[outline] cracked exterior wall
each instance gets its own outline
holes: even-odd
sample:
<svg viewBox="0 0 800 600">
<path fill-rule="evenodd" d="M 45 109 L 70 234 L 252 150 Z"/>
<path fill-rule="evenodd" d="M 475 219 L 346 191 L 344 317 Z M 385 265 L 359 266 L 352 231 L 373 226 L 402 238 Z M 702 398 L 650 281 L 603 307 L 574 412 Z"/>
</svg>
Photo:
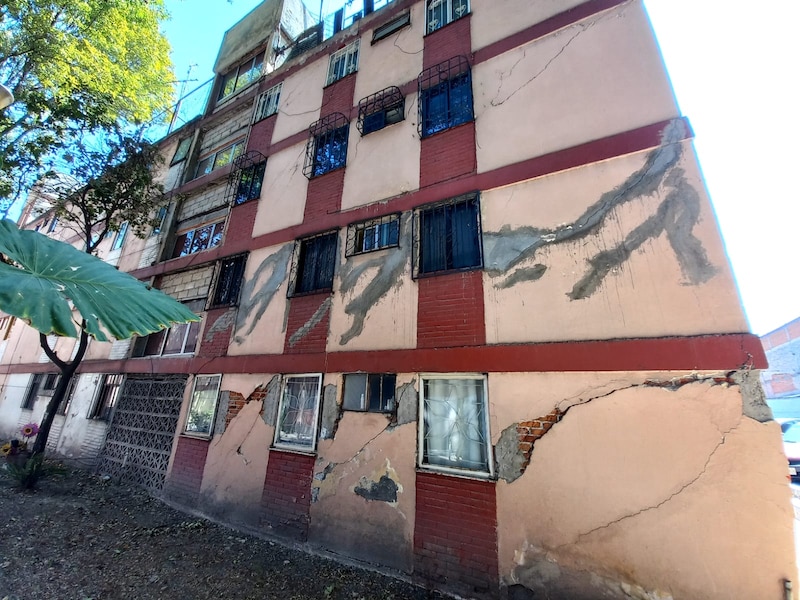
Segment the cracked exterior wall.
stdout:
<svg viewBox="0 0 800 600">
<path fill-rule="evenodd" d="M 689 374 L 659 373 L 580 374 L 494 375 L 490 378 L 490 397 L 506 399 L 504 406 L 494 404 L 495 441 L 500 445 L 515 424 L 532 420 L 556 407 L 562 414 L 560 420 L 536 440 L 529 464 L 520 478 L 498 482 L 498 534 L 501 576 L 516 598 L 530 598 L 546 592 L 550 598 L 675 598 L 718 597 L 770 597 L 778 594 L 781 578 L 796 580 L 791 524 L 791 507 L 785 479 L 785 466 L 774 422 L 762 423 L 748 416 L 746 395 L 752 392 L 736 383 L 757 376 L 738 373 Z M 657 542 L 658 553 L 647 551 Z"/>
<path fill-rule="evenodd" d="M 339 293 L 333 296 L 333 308 L 331 316 L 331 333 L 328 339 L 329 351 L 362 349 L 411 348 L 416 347 L 416 289 L 411 280 L 411 212 L 401 215 L 400 246 L 362 255 L 344 258 L 339 269 Z"/>
</svg>

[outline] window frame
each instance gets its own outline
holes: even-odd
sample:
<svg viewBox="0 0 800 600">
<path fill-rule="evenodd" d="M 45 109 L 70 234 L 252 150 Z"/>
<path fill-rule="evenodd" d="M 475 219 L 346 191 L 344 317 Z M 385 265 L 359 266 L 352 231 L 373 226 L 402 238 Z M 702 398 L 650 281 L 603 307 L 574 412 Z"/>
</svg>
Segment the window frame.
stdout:
<svg viewBox="0 0 800 600">
<path fill-rule="evenodd" d="M 418 77 L 418 131 L 420 138 L 424 139 L 463 124 L 474 121 L 474 96 L 472 88 L 471 69 L 468 59 L 463 56 L 456 56 L 422 71 Z M 434 103 L 442 105 L 434 107 Z"/>
<path fill-rule="evenodd" d="M 281 81 L 260 94 L 256 101 L 252 122 L 254 124 L 276 114 L 279 108 L 283 82 Z"/>
<path fill-rule="evenodd" d="M 239 169 L 236 175 L 236 187 L 234 191 L 233 205 L 237 206 L 251 201 L 260 199 L 267 161 L 265 159 L 243 168 Z M 242 186 L 246 179 L 247 179 L 246 185 Z M 243 187 L 247 189 L 242 193 Z"/>
<path fill-rule="evenodd" d="M 76 373 L 71 378 L 63 400 L 59 404 L 55 413 L 58 415 L 66 416 L 70 405 L 73 399 L 78 382 L 80 378 L 80 375 Z"/>
<path fill-rule="evenodd" d="M 20 406 L 21 410 L 33 410 L 33 409 L 38 398 L 40 389 L 45 375 L 41 373 L 33 373 L 28 383 L 23 400 Z"/>
<path fill-rule="evenodd" d="M 103 374 L 96 391 L 87 419 L 109 422 L 111 418 L 125 380 L 124 374 L 120 373 L 113 373 L 111 374 Z"/>
<path fill-rule="evenodd" d="M 225 231 L 226 220 L 224 218 L 218 221 L 212 221 L 178 233 L 176 235 L 171 259 L 192 255 L 215 247 L 221 244 Z M 194 239 L 197 232 L 209 227 L 211 228 L 205 245 L 195 250 L 191 250 L 194 246 Z M 190 251 L 185 251 L 188 243 Z M 182 244 L 179 244 L 181 238 L 184 238 Z M 181 247 L 180 251 L 177 250 Z"/>
<path fill-rule="evenodd" d="M 227 257 L 219 262 L 213 288 L 213 294 L 210 296 L 211 300 L 208 309 L 232 306 L 238 305 L 244 278 L 248 253 L 244 253 L 233 256 Z M 229 290 L 220 292 L 224 285 L 227 288 L 235 284 L 235 290 Z M 229 267 L 233 271 L 229 273 L 225 272 Z M 235 278 L 236 284 L 232 283 Z"/>
<path fill-rule="evenodd" d="M 405 99 L 400 89 L 395 86 L 390 86 L 359 100 L 358 108 L 357 130 L 364 136 L 405 120 Z"/>
<path fill-rule="evenodd" d="M 373 31 L 373 35 L 371 45 L 373 45 L 379 41 L 386 38 L 411 24 L 410 10 L 407 10 L 396 17 L 377 27 Z"/>
<path fill-rule="evenodd" d="M 121 250 L 124 244 L 125 240 L 129 227 L 127 220 L 120 225 L 119 229 L 115 232 L 115 236 L 110 249 L 112 251 Z"/>
<path fill-rule="evenodd" d="M 172 166 L 187 159 L 191 148 L 193 136 L 188 136 L 179 140 L 175 151 L 169 165 Z"/>
<path fill-rule="evenodd" d="M 396 373 L 347 373 L 343 374 L 342 409 L 357 412 L 367 412 L 385 414 L 394 412 L 397 406 L 396 395 Z M 352 396 L 348 394 L 348 390 L 352 391 L 356 381 L 360 377 L 364 378 L 364 391 L 361 395 L 357 407 L 353 407 Z M 375 404 L 372 394 L 374 390 L 372 385 L 374 378 L 379 378 L 379 397 Z M 385 398 L 385 386 L 387 378 L 391 378 L 391 398 Z M 348 381 L 353 382 L 348 389 Z"/>
<path fill-rule="evenodd" d="M 196 375 L 193 382 L 192 391 L 188 405 L 184 424 L 182 434 L 187 436 L 207 439 L 213 437 L 215 423 L 219 408 L 219 402 L 222 374 L 204 375 Z M 213 396 L 213 408 L 207 421 L 207 430 L 195 429 L 190 429 L 193 410 L 200 402 L 204 402 Z M 202 390 L 198 390 L 198 382 L 207 382 L 214 387 Z M 213 389 L 213 394 L 201 397 L 200 395 L 209 391 Z M 204 424 L 207 418 L 204 418 Z"/>
<path fill-rule="evenodd" d="M 204 176 L 209 175 L 216 170 L 224 167 L 232 163 L 243 153 L 245 146 L 245 138 L 237 140 L 199 158 L 195 167 L 192 179 L 197 179 Z M 201 166 L 204 162 L 208 164 L 204 168 L 201 174 Z M 223 159 L 218 163 L 220 156 Z M 225 154 L 230 150 L 230 154 Z"/>
<path fill-rule="evenodd" d="M 303 174 L 310 180 L 336 170 L 346 167 L 349 136 L 349 121 L 343 113 L 332 113 L 311 124 L 309 128 L 309 137 L 306 147 L 306 154 L 304 163 Z M 326 162 L 321 161 L 320 154 L 327 154 Z M 330 150 L 323 150 L 329 146 Z"/>
<path fill-rule="evenodd" d="M 490 417 L 488 394 L 488 378 L 486 374 L 476 373 L 421 373 L 419 379 L 418 454 L 417 465 L 420 469 L 485 479 L 493 479 L 495 475 L 493 449 L 491 440 Z M 426 430 L 429 421 L 426 417 L 426 381 L 463 381 L 470 380 L 476 382 L 481 381 L 482 407 L 478 407 L 480 420 L 481 432 L 483 439 L 481 443 L 485 457 L 485 468 L 480 470 L 472 468 L 433 463 L 428 460 L 426 441 Z"/>
<path fill-rule="evenodd" d="M 220 102 L 234 95 L 260 79 L 263 74 L 265 61 L 265 51 L 261 51 L 247 59 L 242 61 L 222 75 L 220 77 L 220 81 L 217 102 Z M 226 93 L 226 89 L 228 81 L 233 81 L 233 85 L 230 91 Z M 257 71 L 256 75 L 252 76 L 253 71 Z M 241 67 L 245 67 L 244 71 Z"/>
<path fill-rule="evenodd" d="M 478 191 L 415 208 L 413 212 L 413 254 L 412 279 L 454 272 L 482 269 L 484 265 L 484 255 L 481 216 L 480 199 Z M 463 204 L 472 204 L 474 208 L 474 214 L 470 222 L 475 222 L 474 249 L 477 253 L 477 263 L 454 266 L 448 263 L 455 261 L 455 250 L 452 246 L 444 249 L 444 256 L 445 264 L 443 268 L 435 268 L 428 270 L 424 265 L 426 258 L 426 241 L 423 215 L 443 208 L 459 206 Z M 457 215 L 451 214 L 445 214 L 445 219 L 450 221 L 445 223 L 445 227 L 452 230 L 457 225 L 453 221 Z M 448 235 L 444 235 L 443 242 L 454 245 L 458 242 L 451 232 L 448 240 Z"/>
<path fill-rule="evenodd" d="M 401 213 L 395 213 L 385 216 L 358 222 L 348 225 L 347 230 L 346 250 L 345 255 L 348 258 L 352 256 L 356 256 L 394 247 L 399 247 L 400 243 L 400 221 Z M 365 247 L 366 240 L 370 237 L 374 239 L 384 237 L 374 228 L 379 227 L 387 226 L 387 229 L 394 224 L 394 231 L 390 230 L 386 237 L 390 239 L 384 244 L 380 244 L 380 239 L 375 240 L 376 246 L 369 248 Z M 365 232 L 371 228 L 376 234 L 368 236 Z"/>
<path fill-rule="evenodd" d="M 282 380 L 281 394 L 278 408 L 273 445 L 274 448 L 310 453 L 315 453 L 319 429 L 319 424 L 323 373 L 305 373 L 299 374 L 283 375 Z M 312 421 L 310 425 L 311 429 L 310 443 L 299 443 L 286 440 L 283 436 L 284 423 L 290 409 L 287 405 L 286 398 L 290 382 L 301 379 L 308 379 L 316 378 L 316 398 L 314 402 Z M 305 412 L 308 408 L 300 408 L 297 412 Z M 296 417 L 295 422 L 299 422 Z"/>
<path fill-rule="evenodd" d="M 338 230 L 330 230 L 321 233 L 296 240 L 290 276 L 289 297 L 293 297 L 321 293 L 332 293 L 336 272 L 338 253 Z M 331 254 L 330 277 L 325 273 L 311 275 L 311 279 L 318 284 L 323 275 L 325 276 L 325 285 L 316 285 L 316 287 L 304 288 L 304 270 L 309 263 L 307 254 L 308 250 L 308 244 L 314 243 L 328 237 L 331 248 L 327 251 Z M 320 260 L 310 262 L 312 269 L 319 271 L 327 265 L 322 265 Z"/>
<path fill-rule="evenodd" d="M 166 205 L 159 208 L 155 218 L 159 223 L 153 227 L 151 233 L 151 237 L 158 235 L 162 232 L 165 223 L 169 208 L 170 206 Z"/>
<path fill-rule="evenodd" d="M 330 85 L 349 75 L 358 71 L 358 67 L 360 50 L 360 38 L 358 38 L 330 55 L 329 64 L 327 73 L 325 86 Z"/>
<path fill-rule="evenodd" d="M 430 34 L 444 27 L 449 24 L 462 18 L 470 14 L 471 10 L 469 0 L 426 0 L 425 9 L 426 35 Z M 434 24 L 431 18 L 437 6 L 443 6 L 445 7 L 440 13 L 443 22 Z M 455 15 L 457 4 L 466 4 L 466 8 L 461 15 Z"/>
<path fill-rule="evenodd" d="M 176 323 L 170 327 L 148 335 L 137 338 L 132 348 L 132 358 L 153 358 L 183 356 L 193 355 L 197 351 L 203 319 L 187 323 Z M 171 333 L 176 334 L 183 329 L 183 339 L 181 343 L 181 352 L 175 352 L 165 353 L 165 349 Z M 206 298 L 182 301 L 192 312 L 201 313 L 205 310 Z M 185 351 L 188 339 L 194 339 L 194 345 L 190 351 Z M 148 347 L 158 345 L 157 352 L 148 353 Z"/>
</svg>

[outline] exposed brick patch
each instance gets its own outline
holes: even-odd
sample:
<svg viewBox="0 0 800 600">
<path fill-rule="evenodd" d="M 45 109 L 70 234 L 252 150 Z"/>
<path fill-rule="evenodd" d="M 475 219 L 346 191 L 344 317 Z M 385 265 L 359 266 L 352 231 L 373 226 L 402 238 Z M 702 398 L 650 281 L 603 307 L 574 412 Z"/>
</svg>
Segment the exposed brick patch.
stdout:
<svg viewBox="0 0 800 600">
<path fill-rule="evenodd" d="M 423 69 L 431 67 L 452 57 L 461 55 L 471 59 L 471 16 L 467 15 L 425 36 L 424 40 Z"/>
<path fill-rule="evenodd" d="M 307 192 L 304 216 L 304 223 L 316 220 L 326 221 L 330 214 L 340 211 L 344 182 L 345 169 L 341 168 L 314 178 L 309 181 Z"/>
<path fill-rule="evenodd" d="M 474 270 L 419 279 L 417 331 L 417 348 L 428 348 L 479 345 L 485 344 L 484 300 L 482 270 Z"/>
<path fill-rule="evenodd" d="M 516 426 L 517 435 L 519 440 L 518 447 L 523 456 L 523 462 L 521 472 L 525 470 L 529 464 L 535 442 L 547 433 L 552 427 L 556 423 L 560 420 L 563 414 L 558 408 L 554 408 L 551 412 L 544 416 L 533 420 L 519 422 Z"/>
<path fill-rule="evenodd" d="M 475 122 L 471 121 L 425 138 L 421 139 L 420 158 L 420 187 L 422 188 L 461 176 L 475 173 L 477 169 L 475 130 Z"/>
<path fill-rule="evenodd" d="M 470 597 L 479 596 L 491 596 L 497 591 L 499 575 L 497 548 L 497 516 L 495 482 L 472 480 L 418 471 L 416 479 L 416 508 L 414 542 L 414 577 L 421 583 L 431 583 L 441 585 Z"/>
<path fill-rule="evenodd" d="M 294 297 L 289 300 L 289 313 L 287 323 L 287 332 L 284 349 L 284 353 L 316 353 L 325 351 L 330 319 L 330 310 L 325 311 L 320 320 L 314 325 L 301 337 L 293 342 L 293 337 L 298 331 L 309 323 L 325 301 L 331 297 L 328 293 Z"/>
<path fill-rule="evenodd" d="M 270 452 L 261 504 L 263 510 L 262 525 L 269 526 L 275 533 L 298 540 L 305 541 L 308 535 L 309 509 L 311 497 L 311 487 L 315 457 L 313 456 L 271 449 Z"/>
<path fill-rule="evenodd" d="M 228 391 L 229 398 L 227 411 L 225 417 L 225 428 L 227 429 L 230 423 L 239 413 L 245 405 L 253 401 L 265 401 L 267 394 L 267 385 L 263 384 L 258 387 L 246 398 L 240 393 L 233 391 Z"/>
<path fill-rule="evenodd" d="M 217 357 L 226 355 L 230 341 L 235 320 L 230 313 L 231 309 L 227 307 L 222 308 L 207 310 L 206 317 L 205 333 L 199 343 L 199 348 L 197 354 L 200 357 Z"/>
<path fill-rule="evenodd" d="M 166 488 L 166 492 L 168 496 L 184 504 L 192 505 L 196 503 L 200 490 L 209 444 L 209 440 L 179 436 L 177 444 L 171 472 Z"/>
<path fill-rule="evenodd" d="M 322 117 L 338 112 L 350 119 L 354 101 L 354 96 L 355 84 L 357 73 L 353 73 L 325 87 L 323 91 L 323 97 L 320 115 Z"/>
<path fill-rule="evenodd" d="M 269 154 L 270 147 L 275 125 L 277 118 L 277 113 L 254 124 L 251 129 L 250 136 L 248 140 L 247 150 L 255 150 L 260 152 L 266 156 Z"/>
</svg>

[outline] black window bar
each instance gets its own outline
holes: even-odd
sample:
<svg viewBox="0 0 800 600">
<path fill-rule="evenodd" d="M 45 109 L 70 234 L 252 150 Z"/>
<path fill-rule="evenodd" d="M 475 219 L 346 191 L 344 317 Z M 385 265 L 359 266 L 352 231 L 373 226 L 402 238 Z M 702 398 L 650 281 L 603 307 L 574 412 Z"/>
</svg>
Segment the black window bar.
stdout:
<svg viewBox="0 0 800 600">
<path fill-rule="evenodd" d="M 323 22 L 320 22 L 301 33 L 295 41 L 290 47 L 290 51 L 287 61 L 301 55 L 323 42 Z"/>
<path fill-rule="evenodd" d="M 327 292 L 332 291 L 338 243 L 338 231 L 331 231 L 297 241 L 290 274 L 289 297 L 320 292 Z"/>
<path fill-rule="evenodd" d="M 390 125 L 404 120 L 404 98 L 399 88 L 395 86 L 391 86 L 360 100 L 358 106 L 358 115 L 357 128 L 362 135 L 366 135 Z"/>
<path fill-rule="evenodd" d="M 310 126 L 303 173 L 309 179 L 316 177 L 345 166 L 346 161 L 349 125 L 347 117 L 340 113 L 332 113 L 315 122 Z"/>
<path fill-rule="evenodd" d="M 225 197 L 227 202 L 235 206 L 260 197 L 261 189 L 266 163 L 266 157 L 258 151 L 252 150 L 241 155 L 234 162 L 228 180 Z"/>
<path fill-rule="evenodd" d="M 423 71 L 418 78 L 418 97 L 419 113 L 418 132 L 422 138 L 474 119 L 471 80 L 471 71 L 469 62 L 465 56 L 456 56 Z"/>
</svg>

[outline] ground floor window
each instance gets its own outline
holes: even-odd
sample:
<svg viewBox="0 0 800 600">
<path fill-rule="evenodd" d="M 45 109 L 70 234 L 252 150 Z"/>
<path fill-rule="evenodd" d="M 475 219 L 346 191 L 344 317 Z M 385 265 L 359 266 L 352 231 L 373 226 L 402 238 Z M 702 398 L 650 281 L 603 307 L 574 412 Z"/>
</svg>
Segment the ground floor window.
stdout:
<svg viewBox="0 0 800 600">
<path fill-rule="evenodd" d="M 315 449 L 317 431 L 322 375 L 317 373 L 285 376 L 280 403 L 275 439 L 275 447 L 312 451 Z"/>
<path fill-rule="evenodd" d="M 421 382 L 422 394 L 420 410 L 420 446 L 419 457 L 420 465 L 447 471 L 470 471 L 484 476 L 494 473 L 488 422 L 488 406 L 485 375 L 424 375 Z"/>
<path fill-rule="evenodd" d="M 122 374 L 105 374 L 98 391 L 93 407 L 89 415 L 89 419 L 94 419 L 108 421 L 118 398 L 124 377 Z"/>
<path fill-rule="evenodd" d="M 188 412 L 185 428 L 185 433 L 207 436 L 212 436 L 213 426 L 217 410 L 221 375 L 208 375 L 195 377 L 191 401 Z"/>
</svg>

